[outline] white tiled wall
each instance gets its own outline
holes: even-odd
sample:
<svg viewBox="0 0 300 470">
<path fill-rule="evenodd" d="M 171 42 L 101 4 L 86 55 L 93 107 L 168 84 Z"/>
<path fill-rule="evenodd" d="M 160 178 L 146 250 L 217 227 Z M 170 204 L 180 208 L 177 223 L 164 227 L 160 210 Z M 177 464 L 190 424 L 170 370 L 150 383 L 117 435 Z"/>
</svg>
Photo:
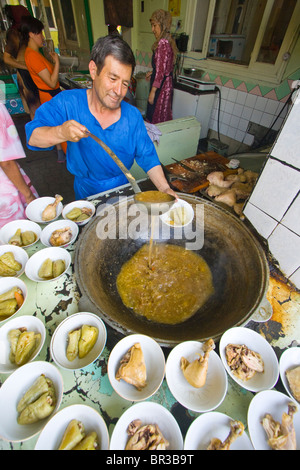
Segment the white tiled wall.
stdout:
<svg viewBox="0 0 300 470">
<path fill-rule="evenodd" d="M 300 92 L 298 91 L 292 108 L 289 113 L 282 129 L 251 196 L 246 205 L 244 212 L 246 216 L 257 230 L 268 242 L 270 251 L 279 264 L 281 271 L 289 279 L 300 289 Z"/>
<path fill-rule="evenodd" d="M 287 105 L 283 111 L 284 103 L 276 100 L 266 98 L 235 89 L 219 86 L 221 93 L 220 124 L 220 134 L 231 138 L 246 145 L 252 146 L 254 139 L 253 135 L 247 133 L 247 129 L 250 121 L 268 128 L 270 128 L 279 114 L 281 114 L 272 129 L 278 131 L 282 126 L 287 110 Z M 215 101 L 210 123 L 209 128 L 218 132 L 219 93 L 217 97 Z"/>
</svg>

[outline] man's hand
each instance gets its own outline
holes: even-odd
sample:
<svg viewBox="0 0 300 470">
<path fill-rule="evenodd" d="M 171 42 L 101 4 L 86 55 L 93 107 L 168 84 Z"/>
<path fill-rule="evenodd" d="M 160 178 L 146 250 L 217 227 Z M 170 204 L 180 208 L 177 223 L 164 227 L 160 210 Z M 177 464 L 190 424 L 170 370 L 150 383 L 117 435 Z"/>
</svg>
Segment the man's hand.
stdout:
<svg viewBox="0 0 300 470">
<path fill-rule="evenodd" d="M 88 132 L 87 128 L 76 121 L 74 120 L 66 121 L 66 122 L 60 126 L 60 131 L 64 139 L 63 141 L 66 141 L 77 142 L 83 138 L 89 137 L 88 136 Z"/>
</svg>

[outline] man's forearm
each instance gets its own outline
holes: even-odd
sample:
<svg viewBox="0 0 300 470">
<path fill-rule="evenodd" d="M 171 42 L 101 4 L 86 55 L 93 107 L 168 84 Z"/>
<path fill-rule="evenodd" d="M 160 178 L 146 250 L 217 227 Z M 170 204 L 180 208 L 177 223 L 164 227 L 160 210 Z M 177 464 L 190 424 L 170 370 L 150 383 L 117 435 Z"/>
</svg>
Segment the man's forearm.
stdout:
<svg viewBox="0 0 300 470">
<path fill-rule="evenodd" d="M 28 143 L 30 146 L 43 148 L 47 148 L 56 145 L 65 141 L 62 131 L 61 126 L 57 126 L 55 127 L 41 127 L 34 129 Z"/>
<path fill-rule="evenodd" d="M 170 188 L 170 187 L 166 179 L 161 166 L 159 165 L 158 165 L 149 170 L 147 173 L 149 177 L 159 191 L 164 192 L 168 189 Z"/>
</svg>

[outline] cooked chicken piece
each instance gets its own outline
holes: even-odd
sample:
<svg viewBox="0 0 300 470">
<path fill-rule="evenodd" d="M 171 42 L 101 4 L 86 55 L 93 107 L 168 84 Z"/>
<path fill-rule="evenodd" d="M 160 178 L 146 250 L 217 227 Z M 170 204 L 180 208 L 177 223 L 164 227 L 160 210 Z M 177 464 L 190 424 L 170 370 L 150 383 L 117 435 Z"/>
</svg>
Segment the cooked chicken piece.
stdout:
<svg viewBox="0 0 300 470">
<path fill-rule="evenodd" d="M 239 421 L 231 421 L 230 424 L 230 432 L 228 436 L 223 443 L 219 438 L 213 438 L 210 443 L 207 449 L 208 450 L 229 450 L 231 445 L 235 442 L 237 438 L 243 434 L 244 430 L 244 424 Z"/>
<path fill-rule="evenodd" d="M 71 240 L 72 236 L 72 232 L 70 228 L 71 227 L 65 227 L 67 228 L 58 229 L 53 232 L 49 240 L 51 245 L 55 247 L 61 246 L 66 244 Z"/>
<path fill-rule="evenodd" d="M 55 197 L 55 201 L 47 206 L 42 213 L 42 220 L 44 221 L 48 221 L 53 220 L 56 216 L 57 212 L 57 207 L 58 205 L 63 199 L 61 195 L 56 195 Z"/>
<path fill-rule="evenodd" d="M 226 182 L 227 181 L 238 182 L 242 182 L 242 183 L 247 181 L 247 179 L 243 172 L 239 174 L 230 174 L 225 177 Z"/>
<path fill-rule="evenodd" d="M 236 192 L 232 189 L 228 189 L 223 193 L 218 196 L 215 197 L 215 201 L 217 202 L 221 202 L 229 206 L 230 207 L 234 207 L 234 206 L 236 203 L 237 199 Z"/>
<path fill-rule="evenodd" d="M 152 424 L 141 426 L 141 420 L 134 420 L 128 427 L 127 432 L 130 437 L 126 445 L 125 450 L 165 450 L 169 446 L 169 442 L 165 439 L 160 430 L 158 426 Z"/>
<path fill-rule="evenodd" d="M 286 376 L 290 389 L 291 392 L 294 398 L 299 402 L 300 402 L 300 366 L 296 367 L 286 371 Z"/>
<path fill-rule="evenodd" d="M 296 436 L 293 422 L 293 418 L 294 414 L 298 411 L 296 405 L 293 403 L 288 403 L 288 413 L 283 412 L 282 419 L 282 423 L 276 422 L 270 414 L 266 414 L 262 420 L 262 424 L 268 438 L 268 443 L 273 450 L 296 450 L 297 445 L 296 440 Z"/>
<path fill-rule="evenodd" d="M 234 182 L 231 187 L 232 191 L 234 191 L 236 195 L 236 199 L 238 200 L 242 199 L 243 200 L 247 199 L 250 195 L 253 189 L 253 185 L 249 183 L 246 183 Z"/>
<path fill-rule="evenodd" d="M 116 374 L 116 380 L 120 380 L 122 379 L 126 382 L 135 386 L 139 391 L 143 389 L 147 384 L 146 379 L 146 366 L 142 349 L 140 343 L 136 343 L 129 350 L 120 362 L 120 367 Z"/>
<path fill-rule="evenodd" d="M 207 192 L 208 196 L 213 197 L 219 196 L 220 194 L 224 193 L 227 189 L 216 185 L 214 184 L 210 184 L 208 188 L 207 187 Z"/>
<path fill-rule="evenodd" d="M 243 202 L 239 203 L 235 203 L 233 207 L 234 210 L 237 215 L 241 216 L 243 214 L 243 210 L 245 203 Z"/>
<path fill-rule="evenodd" d="M 227 363 L 231 370 L 234 375 L 241 380 L 246 381 L 253 377 L 257 371 L 259 373 L 264 373 L 264 364 L 261 356 L 257 353 L 251 350 L 244 345 L 228 344 L 225 349 L 225 352 Z"/>
<path fill-rule="evenodd" d="M 196 388 L 200 388 L 205 385 L 208 369 L 208 361 L 210 352 L 215 348 L 215 344 L 213 340 L 209 339 L 203 346 L 204 357 L 199 353 L 199 358 L 190 363 L 186 358 L 182 357 L 180 362 L 180 366 L 184 376 L 191 385 Z"/>
<path fill-rule="evenodd" d="M 247 182 L 251 184 L 252 185 L 254 185 L 259 175 L 259 174 L 250 170 L 246 170 L 244 173 L 244 175 L 246 178 Z"/>
<path fill-rule="evenodd" d="M 213 184 L 217 186 L 225 188 L 229 188 L 232 184 L 234 182 L 224 180 L 224 176 L 223 172 L 219 171 L 216 171 L 209 174 L 208 173 L 207 179 L 211 185 L 212 184 Z"/>
</svg>

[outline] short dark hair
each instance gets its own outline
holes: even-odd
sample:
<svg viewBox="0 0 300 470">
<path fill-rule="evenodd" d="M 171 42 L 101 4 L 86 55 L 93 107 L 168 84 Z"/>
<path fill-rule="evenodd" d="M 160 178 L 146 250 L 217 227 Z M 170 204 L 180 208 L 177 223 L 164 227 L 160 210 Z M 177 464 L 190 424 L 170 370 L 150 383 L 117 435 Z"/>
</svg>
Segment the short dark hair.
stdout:
<svg viewBox="0 0 300 470">
<path fill-rule="evenodd" d="M 97 71 L 99 75 L 104 65 L 105 60 L 107 56 L 111 55 L 112 56 L 121 63 L 127 65 L 131 65 L 133 74 L 136 64 L 135 57 L 128 43 L 123 40 L 119 35 L 110 35 L 103 37 L 99 38 L 94 45 L 91 52 L 91 60 L 93 60 L 97 66 Z"/>
<path fill-rule="evenodd" d="M 36 18 L 35 18 L 31 16 L 25 16 L 27 17 L 22 17 L 21 29 L 22 41 L 23 43 L 28 44 L 29 38 L 29 33 L 38 34 L 42 32 L 44 28 L 44 26 L 42 22 Z"/>
</svg>

